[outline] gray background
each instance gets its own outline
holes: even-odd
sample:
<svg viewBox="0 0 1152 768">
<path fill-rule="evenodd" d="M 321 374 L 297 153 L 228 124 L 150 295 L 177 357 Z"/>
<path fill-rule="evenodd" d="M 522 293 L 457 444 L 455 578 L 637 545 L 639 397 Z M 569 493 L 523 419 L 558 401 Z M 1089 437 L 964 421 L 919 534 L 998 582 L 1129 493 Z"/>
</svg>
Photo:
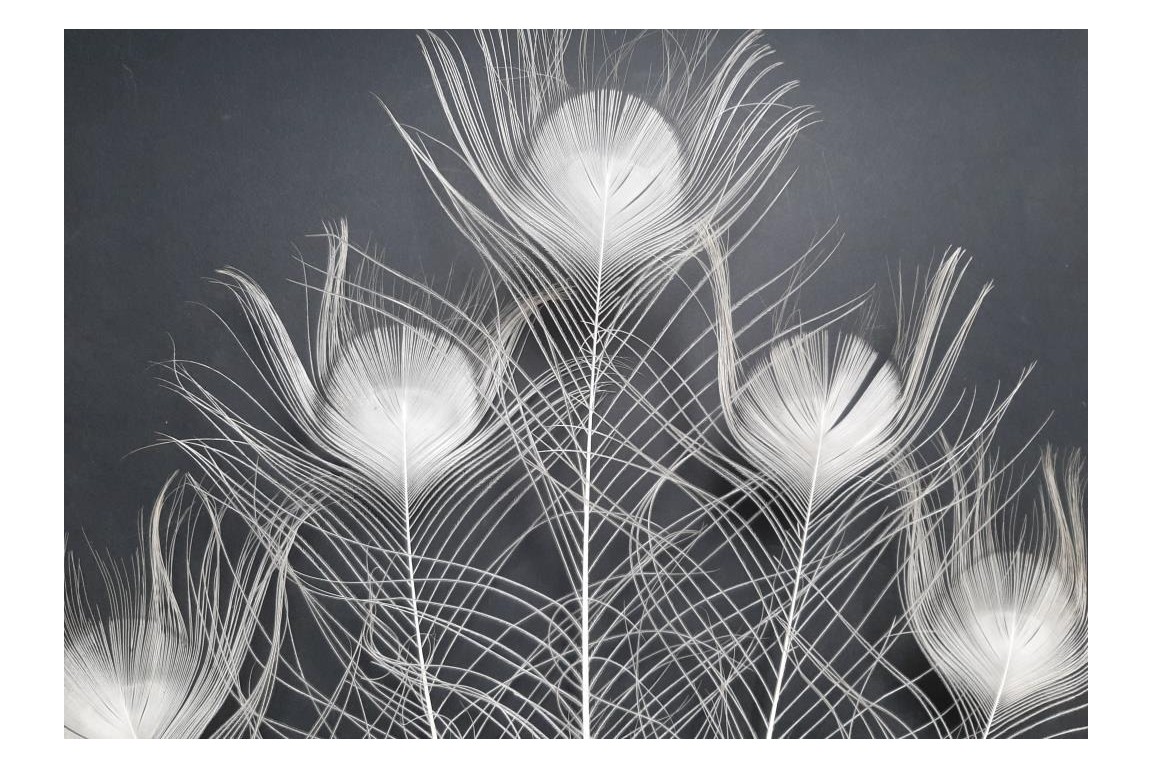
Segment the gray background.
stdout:
<svg viewBox="0 0 1152 768">
<path fill-rule="evenodd" d="M 262 284 L 301 343 L 306 327 L 297 251 L 318 264 L 324 244 L 310 238 L 326 220 L 348 216 L 355 240 L 383 247 L 390 262 L 408 270 L 439 276 L 476 260 L 440 214 L 415 165 L 372 94 L 378 94 L 405 121 L 443 134 L 443 122 L 413 32 L 339 33 L 210 33 L 70 32 L 65 34 L 65 259 L 65 529 L 83 529 L 95 545 L 125 552 L 134 546 L 136 517 L 181 460 L 173 449 L 148 449 L 158 432 L 181 436 L 200 434 L 203 426 L 187 407 L 157 385 L 151 363 L 177 355 L 208 363 L 245 381 L 250 367 L 205 304 L 229 320 L 238 319 L 230 301 L 204 279 L 225 264 L 241 268 Z M 824 119 L 800 141 L 790 163 L 802 172 L 766 231 L 757 233 L 738 257 L 740 279 L 766 279 L 799 254 L 797 248 L 835 222 L 845 239 L 837 257 L 805 291 L 806 306 L 829 307 L 875 283 L 886 298 L 891 272 L 927 266 L 953 245 L 963 245 L 974 259 L 966 298 L 985 280 L 996 283 L 959 368 L 957 382 L 988 394 L 997 381 L 1011 382 L 1031 360 L 1039 365 L 1000 433 L 1005 449 L 1020 445 L 1052 414 L 1041 438 L 1062 446 L 1087 446 L 1087 33 L 772 32 L 769 36 L 784 63 L 780 77 L 802 81 L 797 99 L 818 106 Z"/>
</svg>

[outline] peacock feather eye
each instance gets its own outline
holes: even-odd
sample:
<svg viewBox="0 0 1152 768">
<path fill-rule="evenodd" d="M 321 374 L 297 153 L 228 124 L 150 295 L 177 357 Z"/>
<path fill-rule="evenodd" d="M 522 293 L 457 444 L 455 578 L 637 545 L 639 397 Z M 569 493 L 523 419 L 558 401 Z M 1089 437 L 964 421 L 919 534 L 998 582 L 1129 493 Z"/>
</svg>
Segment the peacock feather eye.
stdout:
<svg viewBox="0 0 1152 768">
<path fill-rule="evenodd" d="M 861 468 L 894 450 L 890 437 L 900 414 L 901 397 L 900 378 L 891 362 L 880 360 L 875 350 L 858 338 L 847 334 L 834 340 L 824 331 L 812 335 L 780 342 L 769 351 L 767 358 L 750 372 L 735 403 L 735 432 L 748 454 L 762 470 L 777 475 L 803 493 L 835 489 Z"/>
<path fill-rule="evenodd" d="M 616 90 L 601 89 L 582 93 L 570 98 L 545 117 L 533 133 L 522 176 L 524 183 L 515 188 L 509 215 L 536 234 L 546 252 L 560 256 L 575 269 L 601 270 L 614 268 L 624 261 L 651 259 L 659 255 L 644 245 L 655 233 L 678 232 L 684 241 L 691 234 L 693 223 L 683 218 L 685 163 L 675 130 L 658 111 L 642 99 Z"/>
<path fill-rule="evenodd" d="M 947 531 L 932 530 L 923 519 L 913 516 L 909 530 L 910 550 L 906 595 L 912 628 L 928 659 L 965 707 L 971 735 L 984 737 L 1023 732 L 1087 682 L 1086 543 L 1081 516 L 1082 464 L 1077 452 L 1064 458 L 1065 474 L 1058 474 L 1056 453 L 1046 448 L 1041 461 L 1042 495 L 1030 525 L 1034 532 L 1023 534 L 998 517 L 1006 507 L 995 484 L 965 477 L 961 468 L 954 468 L 954 501 L 946 510 L 952 525 Z"/>
<path fill-rule="evenodd" d="M 67 554 L 64 635 L 64 731 L 67 738 L 197 738 L 203 736 L 231 694 L 238 691 L 236 671 L 248 652 L 257 617 L 248 609 L 269 569 L 259 550 L 239 547 L 234 571 L 220 572 L 219 521 L 209 500 L 191 480 L 174 475 L 162 489 L 141 532 L 138 553 L 126 563 L 97 561 L 104 585 L 100 602 L 89 593 L 74 558 Z M 179 567 L 187 571 L 174 577 L 168 560 L 178 553 L 182 556 Z M 194 534 L 199 519 L 212 530 L 205 540 Z"/>
<path fill-rule="evenodd" d="M 371 329 L 349 340 L 334 360 L 318 396 L 317 417 L 325 438 L 338 450 L 400 494 L 415 496 L 435 477 L 466 457 L 460 450 L 481 420 L 483 401 L 471 363 L 455 343 L 433 330 L 420 330 L 399 322 Z"/>
<path fill-rule="evenodd" d="M 199 691 L 220 685 L 220 675 L 186 635 L 155 619 L 136 622 L 119 620 L 86 629 L 65 643 L 64 725 L 66 738 L 157 738 L 180 735 L 198 737 L 216 713 L 219 702 L 198 702 Z"/>
<path fill-rule="evenodd" d="M 1058 668 L 1069 638 L 1074 637 L 1077 617 L 1073 586 L 1066 574 L 1028 553 L 1006 551 L 984 557 L 957 575 L 947 588 L 965 596 L 967 621 L 947 627 L 969 663 L 958 665 L 954 648 L 951 656 L 934 643 L 928 646 L 928 655 L 953 685 L 966 689 L 973 696 L 1008 707 L 1027 698 L 1049 682 L 1048 671 Z"/>
</svg>

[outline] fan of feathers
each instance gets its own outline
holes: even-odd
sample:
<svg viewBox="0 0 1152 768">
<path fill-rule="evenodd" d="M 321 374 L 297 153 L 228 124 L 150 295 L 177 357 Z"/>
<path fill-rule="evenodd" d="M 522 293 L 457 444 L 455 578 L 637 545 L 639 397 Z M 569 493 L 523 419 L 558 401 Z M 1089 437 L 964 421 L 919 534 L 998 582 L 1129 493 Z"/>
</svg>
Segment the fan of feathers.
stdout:
<svg viewBox="0 0 1152 768">
<path fill-rule="evenodd" d="M 783 161 L 816 112 L 795 102 L 796 83 L 779 81 L 772 49 L 754 32 L 721 49 L 710 33 L 634 35 L 611 46 L 601 34 L 518 32 L 420 38 L 444 121 L 436 132 L 412 126 L 384 107 L 442 208 L 483 266 L 466 286 L 437 286 L 401 273 L 370 249 L 355 246 L 343 221 L 325 226 L 326 263 L 306 264 L 307 338 L 301 345 L 255 279 L 229 268 L 218 273 L 244 320 L 230 328 L 260 386 L 240 388 L 238 373 L 175 358 L 163 381 L 202 417 L 202 434 L 164 437 L 183 462 L 141 521 L 137 557 L 87 568 L 66 541 L 64 730 L 67 737 L 991 738 L 1085 735 L 1087 727 L 1086 466 L 1080 450 L 1026 445 L 1004 459 L 994 443 L 998 425 L 1028 375 L 985 396 L 956 390 L 952 375 L 989 286 L 965 286 L 966 255 L 951 249 L 927 271 L 898 278 L 889 303 L 868 291 L 816 314 L 800 311 L 797 298 L 839 245 L 831 231 L 788 260 L 769 283 L 745 290 L 729 275 L 744 242 L 793 179 Z M 637 73 L 631 58 L 639 45 L 656 46 L 661 67 Z M 895 315 L 894 334 L 876 330 L 881 309 Z"/>
</svg>

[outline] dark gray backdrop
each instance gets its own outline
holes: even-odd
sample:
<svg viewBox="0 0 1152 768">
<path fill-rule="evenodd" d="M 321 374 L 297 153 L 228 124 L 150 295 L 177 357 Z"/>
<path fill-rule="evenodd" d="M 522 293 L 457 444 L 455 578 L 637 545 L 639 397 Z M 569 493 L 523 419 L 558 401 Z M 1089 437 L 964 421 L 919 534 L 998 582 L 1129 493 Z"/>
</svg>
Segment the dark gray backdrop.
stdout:
<svg viewBox="0 0 1152 768">
<path fill-rule="evenodd" d="M 392 264 L 436 276 L 475 259 L 439 213 L 413 162 L 372 94 L 378 94 L 406 122 L 441 130 L 440 113 L 413 32 L 233 33 L 68 32 L 65 36 L 65 235 L 65 529 L 84 529 L 95 545 L 125 552 L 134 547 L 136 516 L 181 461 L 172 449 L 144 450 L 160 432 L 184 437 L 204 431 L 189 409 L 159 387 L 149 363 L 178 355 L 202 361 L 245 380 L 249 366 L 203 303 L 234 320 L 232 304 L 203 278 L 224 265 L 237 266 L 259 280 L 301 342 L 305 325 L 296 249 L 317 264 L 323 244 L 309 238 L 327 220 L 348 216 L 355 240 L 382 246 Z M 796 249 L 837 220 L 845 244 L 818 280 L 805 288 L 807 305 L 829 307 L 874 283 L 888 287 L 892 270 L 927 266 L 951 245 L 963 245 L 974 258 L 967 298 L 986 279 L 996 283 L 958 371 L 958 382 L 989 393 L 997 381 L 1011 382 L 1031 360 L 1039 364 L 1000 434 L 1006 448 L 1017 446 L 1053 414 L 1041 437 L 1062 446 L 1087 446 L 1087 33 L 776 32 L 769 35 L 784 63 L 780 76 L 802 81 L 798 99 L 818 106 L 824 119 L 799 142 L 791 164 L 802 172 L 769 228 L 741 250 L 739 273 L 763 281 L 800 253 Z"/>
</svg>

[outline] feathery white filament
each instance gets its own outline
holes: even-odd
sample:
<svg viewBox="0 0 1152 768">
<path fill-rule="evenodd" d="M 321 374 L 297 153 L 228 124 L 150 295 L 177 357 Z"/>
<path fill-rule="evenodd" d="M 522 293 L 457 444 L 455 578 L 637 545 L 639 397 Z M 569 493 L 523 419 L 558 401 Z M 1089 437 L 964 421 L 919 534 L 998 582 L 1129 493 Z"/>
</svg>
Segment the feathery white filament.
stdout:
<svg viewBox="0 0 1152 768">
<path fill-rule="evenodd" d="M 328 438 L 345 454 L 400 493 L 405 483 L 414 496 L 436 475 L 445 471 L 462 457 L 461 448 L 481 420 L 482 402 L 472 366 L 463 352 L 444 336 L 400 323 L 372 329 L 349 340 L 331 366 L 318 398 L 317 417 Z"/>
<path fill-rule="evenodd" d="M 608 272 L 630 261 L 657 256 L 644 246 L 659 234 L 687 237 L 691 230 L 681 213 L 684 171 L 679 142 L 672 127 L 658 111 L 640 99 L 615 90 L 603 89 L 582 93 L 564 102 L 543 120 L 535 133 L 524 172 L 525 184 L 515 190 L 510 214 L 541 240 L 546 252 L 568 263 L 570 268 L 596 269 L 602 255 Z"/>
</svg>

